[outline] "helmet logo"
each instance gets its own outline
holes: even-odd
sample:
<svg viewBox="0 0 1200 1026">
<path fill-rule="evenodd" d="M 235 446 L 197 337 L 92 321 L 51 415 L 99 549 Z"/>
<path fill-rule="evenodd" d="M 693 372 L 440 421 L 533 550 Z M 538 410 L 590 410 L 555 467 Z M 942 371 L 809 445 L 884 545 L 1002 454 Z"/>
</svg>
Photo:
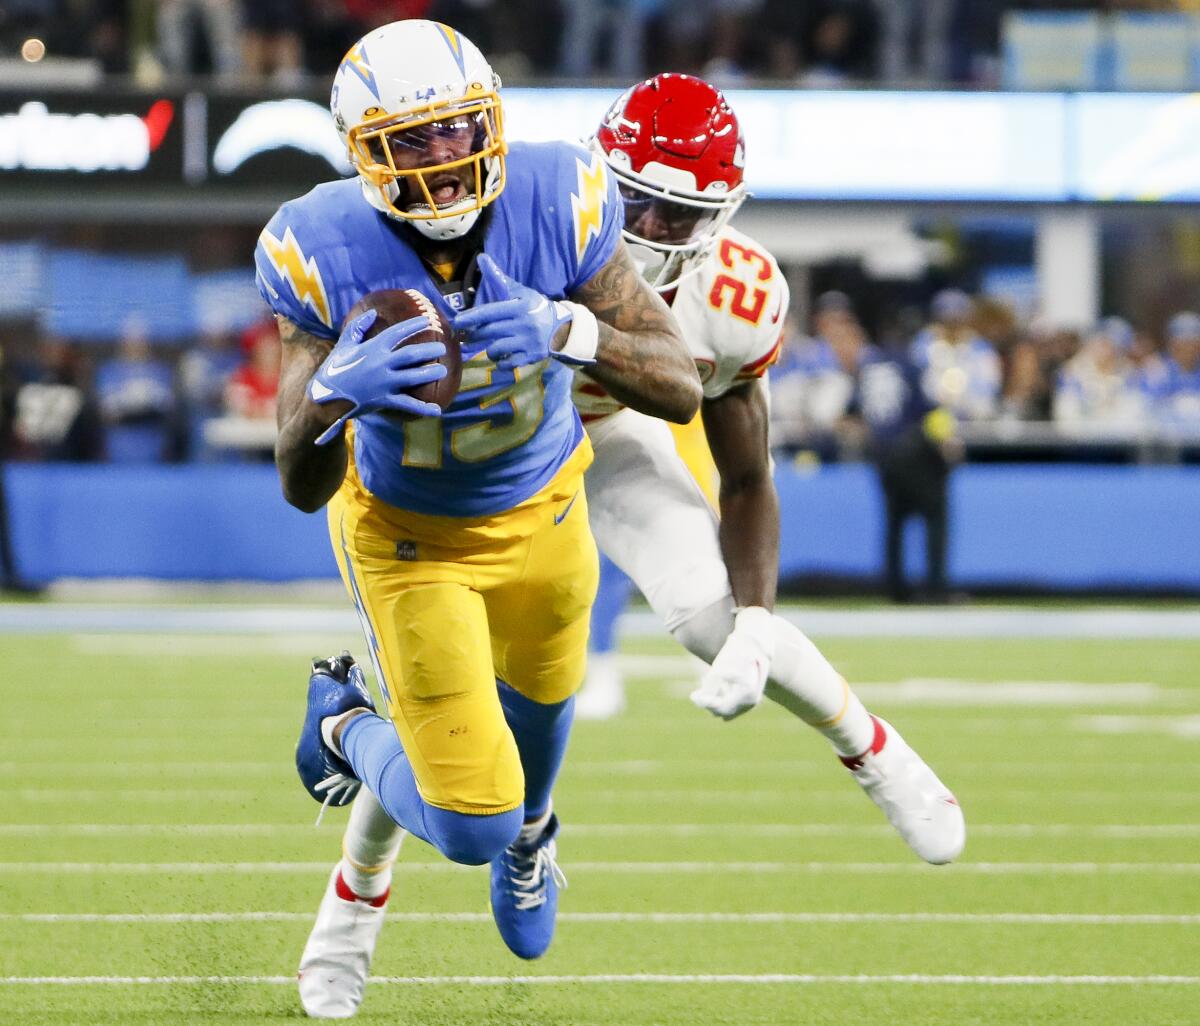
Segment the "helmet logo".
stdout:
<svg viewBox="0 0 1200 1026">
<path fill-rule="evenodd" d="M 465 75 L 465 58 L 461 38 L 454 29 L 441 23 L 434 23 L 441 32 L 442 36 L 454 59 L 460 72 Z"/>
<path fill-rule="evenodd" d="M 339 68 L 339 74 L 343 72 L 352 73 L 362 81 L 377 100 L 381 98 L 374 74 L 368 62 L 367 54 L 360 41 L 346 54 Z"/>
</svg>

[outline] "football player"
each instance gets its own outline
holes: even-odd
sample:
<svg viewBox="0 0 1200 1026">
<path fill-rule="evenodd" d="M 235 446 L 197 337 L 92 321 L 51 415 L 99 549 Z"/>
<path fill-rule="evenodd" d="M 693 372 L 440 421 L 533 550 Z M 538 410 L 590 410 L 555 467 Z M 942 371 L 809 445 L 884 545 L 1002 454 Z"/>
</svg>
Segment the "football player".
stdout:
<svg viewBox="0 0 1200 1026">
<path fill-rule="evenodd" d="M 625 235 L 644 274 L 670 303 L 703 381 L 702 425 L 719 477 L 719 519 L 678 455 L 666 423 L 635 412 L 584 369 L 577 377 L 575 395 L 596 454 L 586 476 L 591 524 L 600 550 L 632 579 L 678 641 L 710 666 L 691 699 L 714 714 L 730 719 L 757 705 L 765 693 L 826 736 L 854 777 L 916 853 L 930 863 L 950 862 L 966 841 L 963 815 L 953 795 L 889 724 L 869 714 L 845 681 L 799 629 L 773 612 L 778 564 L 779 515 L 767 439 L 768 410 L 764 374 L 777 357 L 789 293 L 776 262 L 760 245 L 727 224 L 745 197 L 743 140 L 736 117 L 719 91 L 690 75 L 663 74 L 631 88 L 610 108 L 593 140 L 620 184 L 625 210 Z"/>
<path fill-rule="evenodd" d="M 296 762 L 305 787 L 316 800 L 344 802 L 365 784 L 299 968 L 301 999 L 310 1016 L 349 1016 L 359 1004 L 403 826 L 458 863 L 491 865 L 491 904 L 508 948 L 525 959 L 542 955 L 551 940 L 561 874 L 556 864 L 551 790 L 570 732 L 573 698 L 584 674 L 589 610 L 598 573 L 581 482 L 592 451 L 571 398 L 574 368 L 584 366 L 619 399 L 652 416 L 686 423 L 702 400 L 698 375 L 665 304 L 639 274 L 622 237 L 621 201 L 603 155 L 569 144 L 506 144 L 497 78 L 477 48 L 447 25 L 411 19 L 375 29 L 351 49 L 336 72 L 330 105 L 358 176 L 326 184 L 283 206 L 262 232 L 255 254 L 260 290 L 275 311 L 284 347 L 276 460 L 287 501 L 308 512 L 326 506 L 334 555 L 360 618 L 384 703 L 377 715 L 360 669 L 348 654 L 314 663 Z M 440 331 L 431 303 L 453 313 L 453 327 L 464 334 L 462 384 L 448 409 L 414 398 L 413 388 L 445 377 L 442 341 L 412 341 L 417 334 Z M 377 312 L 346 318 L 360 297 L 385 288 L 422 292 L 419 314 L 366 338 Z"/>
</svg>

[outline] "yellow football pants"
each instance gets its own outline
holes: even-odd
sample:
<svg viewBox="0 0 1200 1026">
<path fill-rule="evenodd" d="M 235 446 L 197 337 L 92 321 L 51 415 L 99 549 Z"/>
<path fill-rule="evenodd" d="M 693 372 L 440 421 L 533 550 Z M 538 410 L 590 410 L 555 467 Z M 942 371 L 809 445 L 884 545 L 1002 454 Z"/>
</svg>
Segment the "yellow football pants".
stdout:
<svg viewBox="0 0 1200 1026">
<path fill-rule="evenodd" d="M 421 796 L 433 806 L 469 814 L 494 814 L 518 807 L 524 800 L 524 780 L 515 742 L 505 720 L 496 688 L 497 677 L 528 698 L 544 704 L 560 703 L 579 689 L 585 673 L 589 615 L 597 584 L 597 554 L 589 528 L 583 474 L 592 457 L 587 439 L 546 487 L 514 509 L 484 518 L 426 516 L 399 509 L 380 501 L 362 486 L 353 467 L 327 509 L 331 539 L 341 574 L 358 610 L 390 716 L 411 765 Z"/>
</svg>

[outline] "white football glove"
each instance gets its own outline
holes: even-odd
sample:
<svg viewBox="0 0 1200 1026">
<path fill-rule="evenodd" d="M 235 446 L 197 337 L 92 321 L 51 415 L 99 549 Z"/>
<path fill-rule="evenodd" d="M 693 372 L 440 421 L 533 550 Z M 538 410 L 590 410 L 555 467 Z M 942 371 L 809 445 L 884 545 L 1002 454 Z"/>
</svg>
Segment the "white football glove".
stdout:
<svg viewBox="0 0 1200 1026">
<path fill-rule="evenodd" d="M 765 607 L 753 606 L 743 608 L 737 613 L 734 628 L 701 681 L 700 686 L 689 696 L 694 704 L 726 720 L 733 719 L 761 703 L 774 651 L 772 615 Z"/>
</svg>

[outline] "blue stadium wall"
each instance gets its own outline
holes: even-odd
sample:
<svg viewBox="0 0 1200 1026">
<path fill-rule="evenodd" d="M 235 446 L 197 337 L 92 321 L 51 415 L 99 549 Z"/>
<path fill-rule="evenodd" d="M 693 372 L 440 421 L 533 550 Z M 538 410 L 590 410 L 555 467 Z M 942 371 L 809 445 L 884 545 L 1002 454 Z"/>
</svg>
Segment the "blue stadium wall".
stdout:
<svg viewBox="0 0 1200 1026">
<path fill-rule="evenodd" d="M 152 467 L 45 465 L 9 465 L 5 470 L 14 542 L 23 572 L 32 579 L 138 577 L 174 580 L 237 580 L 284 581 L 337 576 L 322 515 L 303 515 L 283 503 L 273 468 L 267 465 Z M 1200 591 L 1200 467 L 1174 467 L 973 465 L 956 469 L 952 481 L 950 575 L 959 587 Z M 870 467 L 841 464 L 806 473 L 784 466 L 777 473 L 783 517 L 782 575 L 875 578 L 880 570 L 883 528 L 881 503 Z M 915 529 L 908 557 L 914 570 L 921 564 L 921 533 Z"/>
</svg>

